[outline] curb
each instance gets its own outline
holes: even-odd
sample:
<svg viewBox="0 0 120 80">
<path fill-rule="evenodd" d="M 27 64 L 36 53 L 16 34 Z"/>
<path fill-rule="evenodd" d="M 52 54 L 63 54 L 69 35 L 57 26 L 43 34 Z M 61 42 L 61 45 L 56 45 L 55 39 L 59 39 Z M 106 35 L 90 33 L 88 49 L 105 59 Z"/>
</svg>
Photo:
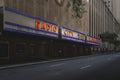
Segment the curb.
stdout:
<svg viewBox="0 0 120 80">
<path fill-rule="evenodd" d="M 2 66 L 1 65 L 0 70 L 9 69 L 16 68 L 17 67 L 21 67 L 33 65 L 41 64 L 53 62 L 62 61 L 71 60 L 76 59 L 81 57 L 73 57 L 75 58 L 71 58 L 59 59 L 46 61 L 37 62 L 33 62 L 21 64 L 10 65 L 6 66 Z"/>
<path fill-rule="evenodd" d="M 101 56 L 99 55 L 90 55 L 88 56 L 82 56 L 70 58 L 61 59 L 51 60 L 47 61 L 35 62 L 26 63 L 22 64 L 18 64 L 5 66 L 1 66 L 0 69 L 1 70 L 10 69 L 18 67 L 22 67 L 27 66 L 34 65 L 47 63 L 61 61 L 71 60 L 76 59 L 83 58 L 87 57 L 85 58 L 92 56 Z"/>
</svg>

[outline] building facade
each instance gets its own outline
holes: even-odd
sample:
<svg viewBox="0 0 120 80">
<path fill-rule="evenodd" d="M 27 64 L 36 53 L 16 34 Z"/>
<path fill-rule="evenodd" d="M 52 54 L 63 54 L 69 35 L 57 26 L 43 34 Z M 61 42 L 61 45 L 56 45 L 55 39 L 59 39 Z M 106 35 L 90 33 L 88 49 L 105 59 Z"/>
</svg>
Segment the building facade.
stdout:
<svg viewBox="0 0 120 80">
<path fill-rule="evenodd" d="M 113 11 L 113 0 L 104 0 L 104 1 L 106 5 L 110 10 L 112 13 Z"/>
<path fill-rule="evenodd" d="M 73 3 L 68 0 L 61 0 L 61 2 L 59 2 L 59 0 L 10 0 L 0 0 L 0 18 L 0 33 L 1 31 L 0 40 L 0 62 L 2 63 L 3 61 L 10 62 L 22 61 L 39 60 L 45 59 L 58 58 L 73 57 L 78 56 L 91 54 L 91 46 L 96 46 L 100 45 L 100 41 L 99 39 L 89 35 L 89 4 L 86 0 L 82 0 L 82 4 L 81 2 L 79 3 L 83 5 L 81 9 L 85 8 L 84 9 L 84 14 L 81 14 L 81 18 L 77 18 L 73 15 L 75 15 L 75 13 L 72 8 L 73 8 L 72 4 Z"/>
<path fill-rule="evenodd" d="M 106 5 L 110 10 L 111 11 L 118 22 L 120 21 L 120 10 L 119 9 L 120 5 L 120 1 L 118 0 L 113 0 L 115 1 L 111 0 L 104 0 L 104 1 Z"/>
<path fill-rule="evenodd" d="M 89 19 L 88 14 L 89 16 L 88 12 L 84 13 L 83 16 L 85 16 L 81 19 L 77 19 L 74 17 L 73 16 L 74 13 L 73 12 L 71 8 L 71 6 L 68 10 L 67 8 L 67 4 L 72 2 L 68 0 L 62 0 L 65 1 L 61 4 L 63 5 L 59 5 L 58 1 L 57 3 L 58 0 L 51 0 L 53 1 L 47 0 L 43 0 L 45 1 L 39 0 L 29 0 L 29 2 L 26 0 L 5 0 L 5 6 L 9 6 L 10 7 L 18 10 L 27 14 L 29 14 L 33 16 L 39 17 L 46 20 L 51 21 L 62 26 L 66 26 L 72 28 L 87 34 L 89 33 L 89 28 L 88 24 L 89 26 L 88 19 L 89 21 L 88 17 Z M 86 1 L 86 0 L 81 1 L 84 2 L 82 3 L 86 5 L 84 7 L 86 11 L 88 11 L 88 7 L 89 7 L 87 2 Z"/>
<path fill-rule="evenodd" d="M 112 32 L 110 33 L 115 32 L 118 30 L 118 25 L 116 24 L 117 22 L 116 18 L 114 16 L 112 10 L 113 12 L 112 5 L 112 0 L 105 0 L 105 3 L 104 0 L 89 0 L 89 14 L 90 20 L 89 18 L 90 24 L 89 22 L 90 26 L 88 27 L 90 27 L 89 31 L 92 36 L 100 37 L 99 36 L 99 34 L 106 32 Z M 114 50 L 113 49 L 114 46 L 111 44 L 107 43 L 103 43 L 101 46 L 102 49 L 110 50 Z"/>
<path fill-rule="evenodd" d="M 1 1 L 0 6 L 0 21 L 1 19 L 0 28 L 0 33 L 1 31 L 0 38 L 0 59 L 3 59 L 7 61 L 20 61 L 48 59 L 55 58 L 59 58 L 72 57 L 91 54 L 91 51 L 97 51 L 97 52 L 101 50 L 106 51 L 103 49 L 111 49 L 112 47 L 109 48 L 109 44 L 105 45 L 101 45 L 101 42 L 99 38 L 99 34 L 107 31 L 112 32 L 116 31 L 115 30 L 115 26 L 116 21 L 114 17 L 111 12 L 105 4 L 103 0 L 50 0 L 0 0 Z M 78 5 L 79 5 L 80 9 L 78 10 L 78 8 L 73 4 Z M 77 14 L 77 10 L 80 14 L 80 15 Z M 97 46 L 98 47 L 93 47 L 93 46 Z"/>
</svg>

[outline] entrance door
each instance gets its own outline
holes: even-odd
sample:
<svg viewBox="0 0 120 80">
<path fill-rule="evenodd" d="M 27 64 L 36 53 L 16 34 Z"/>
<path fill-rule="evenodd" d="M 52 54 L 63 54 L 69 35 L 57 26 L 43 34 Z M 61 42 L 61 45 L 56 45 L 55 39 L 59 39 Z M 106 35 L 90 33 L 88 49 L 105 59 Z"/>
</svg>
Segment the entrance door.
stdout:
<svg viewBox="0 0 120 80">
<path fill-rule="evenodd" d="M 34 57 L 35 58 L 38 53 L 38 49 L 36 45 L 30 45 L 30 50 L 29 48 L 30 56 L 30 57 Z"/>
<path fill-rule="evenodd" d="M 0 43 L 0 58 L 7 58 L 8 56 L 9 51 L 8 44 L 9 43 Z"/>
</svg>

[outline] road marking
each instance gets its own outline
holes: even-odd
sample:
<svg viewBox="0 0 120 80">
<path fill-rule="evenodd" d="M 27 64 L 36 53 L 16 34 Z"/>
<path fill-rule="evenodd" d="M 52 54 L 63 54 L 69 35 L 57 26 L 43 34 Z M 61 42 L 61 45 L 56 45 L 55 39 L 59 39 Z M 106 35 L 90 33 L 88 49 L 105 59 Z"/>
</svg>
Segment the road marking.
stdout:
<svg viewBox="0 0 120 80">
<path fill-rule="evenodd" d="M 50 65 L 50 67 L 55 67 L 60 66 L 65 64 L 66 63 L 62 63 L 60 64 Z"/>
<path fill-rule="evenodd" d="M 91 65 L 87 65 L 87 66 L 82 67 L 79 69 L 83 69 L 91 67 Z"/>
</svg>

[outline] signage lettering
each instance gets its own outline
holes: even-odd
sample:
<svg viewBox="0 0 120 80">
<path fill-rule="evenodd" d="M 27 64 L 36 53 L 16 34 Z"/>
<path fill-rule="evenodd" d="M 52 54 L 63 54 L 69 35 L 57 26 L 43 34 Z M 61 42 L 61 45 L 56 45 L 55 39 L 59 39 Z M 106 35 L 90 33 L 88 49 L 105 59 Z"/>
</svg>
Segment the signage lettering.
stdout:
<svg viewBox="0 0 120 80">
<path fill-rule="evenodd" d="M 35 17 L 33 18 L 29 16 L 26 15 L 28 14 L 20 14 L 22 13 L 18 11 L 14 9 L 5 7 L 5 15 L 6 17 L 4 23 L 3 30 L 9 31 L 12 32 L 16 32 L 26 34 L 33 34 L 37 36 L 42 36 L 54 38 L 58 38 L 58 31 L 59 27 L 57 26 L 56 25 L 56 24 L 40 19 L 36 17 L 35 19 Z M 13 16 L 17 16 L 18 18 L 17 22 L 16 19 L 17 18 L 13 18 Z M 15 12 L 17 11 L 17 13 Z"/>
<path fill-rule="evenodd" d="M 58 33 L 58 26 L 53 26 L 52 32 L 53 31 L 54 33 Z"/>
<path fill-rule="evenodd" d="M 100 41 L 100 40 L 90 37 L 89 36 L 89 41 L 97 43 L 101 42 Z"/>
<path fill-rule="evenodd" d="M 65 29 L 67 30 L 64 30 L 64 34 L 65 36 L 69 36 L 73 37 L 74 33 L 73 31 L 69 30 Z"/>
<path fill-rule="evenodd" d="M 79 34 L 78 33 L 78 38 L 81 39 L 85 40 L 85 35 Z"/>
<path fill-rule="evenodd" d="M 58 26 L 47 23 L 43 22 L 40 23 L 40 20 L 36 20 L 35 23 L 36 21 L 36 28 L 39 29 L 40 29 L 51 32 L 58 33 Z"/>
<path fill-rule="evenodd" d="M 35 21 L 36 25 L 36 28 L 39 29 L 40 27 L 40 21 L 38 20 Z"/>
<path fill-rule="evenodd" d="M 46 24 L 46 29 L 47 31 L 51 31 L 51 25 L 50 24 Z"/>
<path fill-rule="evenodd" d="M 42 24 L 41 29 L 46 30 L 46 23 L 42 22 Z"/>
</svg>

